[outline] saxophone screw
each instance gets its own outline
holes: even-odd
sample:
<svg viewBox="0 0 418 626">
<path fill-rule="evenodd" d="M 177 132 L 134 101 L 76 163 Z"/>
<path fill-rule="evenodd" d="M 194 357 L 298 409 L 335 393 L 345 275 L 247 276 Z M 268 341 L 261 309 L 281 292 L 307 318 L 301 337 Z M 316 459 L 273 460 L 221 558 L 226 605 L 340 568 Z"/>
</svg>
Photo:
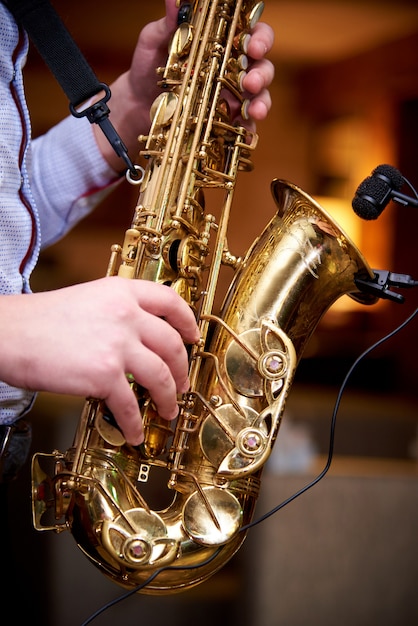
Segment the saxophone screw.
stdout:
<svg viewBox="0 0 418 626">
<path fill-rule="evenodd" d="M 286 373 L 287 369 L 287 360 L 285 354 L 278 351 L 276 352 L 270 352 L 262 356 L 260 360 L 259 366 L 259 370 L 262 376 L 264 376 L 270 379 L 276 380 L 283 377 Z"/>
<path fill-rule="evenodd" d="M 190 412 L 194 407 L 195 402 L 194 402 L 193 398 L 189 395 L 185 400 L 184 405 L 184 410 L 185 408 L 184 415 L 186 418 L 186 411 Z"/>
<path fill-rule="evenodd" d="M 276 357 L 270 357 L 266 363 L 266 365 L 267 369 L 272 373 L 276 373 L 281 369 L 283 365 L 282 360 Z"/>
<path fill-rule="evenodd" d="M 142 539 L 138 538 L 133 538 L 128 540 L 123 547 L 123 551 L 120 557 L 125 559 L 129 562 L 135 564 L 143 563 L 148 561 L 152 551 L 149 543 Z"/>
<path fill-rule="evenodd" d="M 241 431 L 238 436 L 236 442 L 236 446 L 243 455 L 249 457 L 257 456 L 266 449 L 267 441 L 265 435 L 259 430 L 252 428 L 246 428 Z"/>
<path fill-rule="evenodd" d="M 220 475 L 215 475 L 213 479 L 213 482 L 214 486 L 221 488 L 225 488 L 229 487 L 229 480 L 224 477 L 218 476 Z"/>
<path fill-rule="evenodd" d="M 210 404 L 215 407 L 216 407 L 220 406 L 222 402 L 220 396 L 216 395 L 212 395 L 210 399 Z"/>
<path fill-rule="evenodd" d="M 254 433 L 250 435 L 249 435 L 243 443 L 247 451 L 253 453 L 251 452 L 257 451 L 260 446 L 261 440 L 258 434 Z"/>
</svg>

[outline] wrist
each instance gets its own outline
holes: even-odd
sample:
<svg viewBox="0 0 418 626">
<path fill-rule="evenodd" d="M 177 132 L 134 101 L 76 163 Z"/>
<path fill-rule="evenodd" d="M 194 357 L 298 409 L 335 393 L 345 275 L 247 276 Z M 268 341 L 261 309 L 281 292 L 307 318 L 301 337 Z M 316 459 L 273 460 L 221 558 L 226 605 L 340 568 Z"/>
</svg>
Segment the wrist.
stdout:
<svg viewBox="0 0 418 626">
<path fill-rule="evenodd" d="M 138 139 L 138 135 L 148 133 L 150 123 L 149 116 L 149 108 L 144 97 L 138 98 L 132 88 L 129 76 L 129 72 L 125 72 L 110 86 L 111 90 L 111 97 L 108 104 L 110 111 L 109 119 L 125 145 L 132 160 L 135 161 L 139 146 Z M 93 130 L 97 144 L 102 155 L 108 163 L 116 172 L 120 172 L 125 168 L 122 160 L 115 152 L 100 128 L 97 124 L 93 124 Z"/>
</svg>

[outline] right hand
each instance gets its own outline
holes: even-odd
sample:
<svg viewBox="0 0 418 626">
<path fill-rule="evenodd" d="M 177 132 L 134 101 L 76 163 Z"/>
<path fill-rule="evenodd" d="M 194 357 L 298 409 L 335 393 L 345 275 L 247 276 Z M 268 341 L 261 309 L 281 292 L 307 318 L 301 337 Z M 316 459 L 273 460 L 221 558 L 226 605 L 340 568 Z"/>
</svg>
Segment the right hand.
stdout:
<svg viewBox="0 0 418 626">
<path fill-rule="evenodd" d="M 127 373 L 133 374 L 136 382 L 148 390 L 161 416 L 167 419 L 176 418 L 178 410 L 176 394 L 187 391 L 189 385 L 187 355 L 183 341 L 191 343 L 198 341 L 199 333 L 192 311 L 184 300 L 168 287 L 149 281 L 110 277 L 58 290 L 35 294 L 0 296 L 0 344 L 3 348 L 0 363 L 0 379 L 13 386 L 34 390 L 76 395 L 103 399 L 112 412 L 128 443 L 136 446 L 143 441 L 142 421 L 136 398 L 126 378 Z"/>
</svg>

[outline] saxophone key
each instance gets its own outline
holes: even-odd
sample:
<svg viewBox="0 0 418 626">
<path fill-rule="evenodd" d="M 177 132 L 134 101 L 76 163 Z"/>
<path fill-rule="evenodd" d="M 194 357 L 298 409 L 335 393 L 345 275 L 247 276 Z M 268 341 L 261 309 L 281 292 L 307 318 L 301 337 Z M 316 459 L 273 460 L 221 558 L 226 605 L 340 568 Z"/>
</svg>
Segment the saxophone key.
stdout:
<svg viewBox="0 0 418 626">
<path fill-rule="evenodd" d="M 151 402 L 148 402 L 146 406 L 143 410 L 144 437 L 143 450 L 147 458 L 152 459 L 162 456 L 167 450 L 168 439 L 173 435 L 172 431 L 170 427 L 170 422 L 160 417 L 154 406 Z"/>
<path fill-rule="evenodd" d="M 187 23 L 182 23 L 179 27 L 174 34 L 171 44 L 171 52 L 178 56 L 186 55 L 189 53 L 191 44 L 193 40 L 193 31 L 191 25 Z"/>
<path fill-rule="evenodd" d="M 237 36 L 235 37 L 234 42 L 234 46 L 236 50 L 241 50 L 245 55 L 246 53 L 247 55 L 249 42 L 251 38 L 251 35 L 247 32 L 242 32 Z"/>
<path fill-rule="evenodd" d="M 111 255 L 109 260 L 108 267 L 106 272 L 106 276 L 115 276 L 117 273 L 117 265 L 121 257 L 122 247 L 118 244 L 113 244 L 111 247 Z"/>
<path fill-rule="evenodd" d="M 183 512 L 183 524 L 186 532 L 196 543 L 207 546 L 217 546 L 227 542 L 239 531 L 242 523 L 242 509 L 239 500 L 228 490 L 215 487 L 207 487 L 191 494 L 185 504 Z"/>
<path fill-rule="evenodd" d="M 261 17 L 264 10 L 264 2 L 260 1 L 261 2 L 256 3 L 254 7 L 252 8 L 247 17 L 247 23 L 249 30 L 252 30 L 259 21 Z"/>
<path fill-rule="evenodd" d="M 95 422 L 95 428 L 104 441 L 113 446 L 118 447 L 123 446 L 126 442 L 123 434 L 119 428 L 114 418 L 114 417 L 106 407 L 102 413 L 100 410 L 97 414 Z"/>
<path fill-rule="evenodd" d="M 251 101 L 249 99 L 245 99 L 242 104 L 241 107 L 241 115 L 244 120 L 248 120 L 249 118 L 249 112 L 248 112 Z"/>
<path fill-rule="evenodd" d="M 178 13 L 177 22 L 179 26 L 183 24 L 184 23 L 188 23 L 191 21 L 193 14 L 193 7 L 192 3 L 185 3 L 180 6 Z"/>
<path fill-rule="evenodd" d="M 165 126 L 170 123 L 178 105 L 178 96 L 172 92 L 164 92 L 157 97 L 151 107 L 150 114 L 151 119 L 156 126 Z"/>
<path fill-rule="evenodd" d="M 131 228 L 126 231 L 125 236 L 122 252 L 122 260 L 129 263 L 135 260 L 139 241 L 142 234 L 136 229 Z"/>
</svg>

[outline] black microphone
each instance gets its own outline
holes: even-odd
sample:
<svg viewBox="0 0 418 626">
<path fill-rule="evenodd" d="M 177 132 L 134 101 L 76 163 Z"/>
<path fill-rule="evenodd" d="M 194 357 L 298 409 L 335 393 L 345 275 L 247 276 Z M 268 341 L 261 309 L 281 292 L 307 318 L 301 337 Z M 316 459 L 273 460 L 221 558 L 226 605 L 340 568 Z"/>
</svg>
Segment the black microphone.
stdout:
<svg viewBox="0 0 418 626">
<path fill-rule="evenodd" d="M 372 175 L 366 178 L 358 187 L 354 198 L 352 202 L 352 206 L 355 213 L 360 217 L 367 220 L 372 220 L 377 219 L 391 199 L 392 200 L 406 206 L 410 205 L 418 207 L 418 199 L 403 194 L 399 191 L 406 181 L 402 174 L 393 166 L 384 164 L 379 166 L 373 170 Z"/>
</svg>

